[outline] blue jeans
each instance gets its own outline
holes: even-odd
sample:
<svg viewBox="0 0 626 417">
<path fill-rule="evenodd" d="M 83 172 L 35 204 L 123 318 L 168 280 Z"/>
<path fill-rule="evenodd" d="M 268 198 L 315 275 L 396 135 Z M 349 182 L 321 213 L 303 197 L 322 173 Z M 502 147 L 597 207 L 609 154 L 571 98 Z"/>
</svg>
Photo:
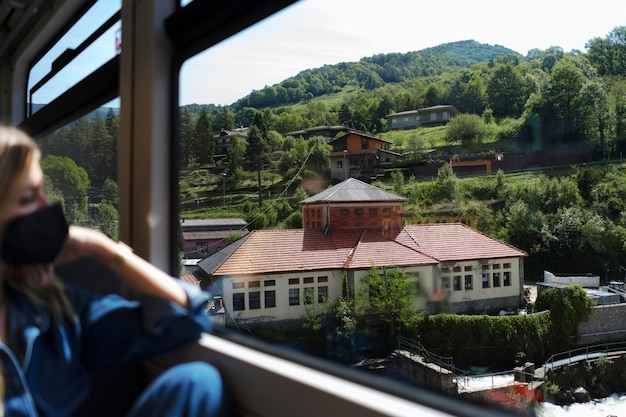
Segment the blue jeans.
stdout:
<svg viewBox="0 0 626 417">
<path fill-rule="evenodd" d="M 204 362 L 191 362 L 177 365 L 165 371 L 151 384 L 145 390 L 136 401 L 130 411 L 127 417 L 214 417 L 227 415 L 225 395 L 221 377 L 216 368 Z"/>
</svg>

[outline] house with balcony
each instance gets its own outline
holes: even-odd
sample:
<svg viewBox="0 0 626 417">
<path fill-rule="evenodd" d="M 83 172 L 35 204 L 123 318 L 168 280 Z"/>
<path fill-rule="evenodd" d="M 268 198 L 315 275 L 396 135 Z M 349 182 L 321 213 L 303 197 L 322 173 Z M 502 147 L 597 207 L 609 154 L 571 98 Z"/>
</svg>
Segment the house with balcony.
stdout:
<svg viewBox="0 0 626 417">
<path fill-rule="evenodd" d="M 336 303 L 346 290 L 352 293 L 359 290 L 373 267 L 383 270 L 396 268 L 406 273 L 419 291 L 413 302 L 417 311 L 449 311 L 459 313 L 486 313 L 518 309 L 523 302 L 523 262 L 526 252 L 487 236 L 461 223 L 403 225 L 402 214 L 404 198 L 351 178 L 302 202 L 304 228 L 298 229 L 256 230 L 212 256 L 202 260 L 198 265 L 205 275 L 201 285 L 221 298 L 228 321 L 254 327 L 270 320 L 275 325 L 297 323 L 318 304 Z"/>
<path fill-rule="evenodd" d="M 386 115 L 389 130 L 414 129 L 420 127 L 430 127 L 444 125 L 448 123 L 453 117 L 460 113 L 453 105 L 438 105 L 415 110 L 405 111 Z"/>
<path fill-rule="evenodd" d="M 351 131 L 336 138 L 329 143 L 333 147 L 329 156 L 331 164 L 331 178 L 338 180 L 344 180 L 350 178 L 369 178 L 385 171 L 383 169 L 394 167 L 399 159 L 402 158 L 402 154 L 390 150 L 391 142 L 362 133 L 354 131 Z"/>
<path fill-rule="evenodd" d="M 249 127 L 241 127 L 236 129 L 228 130 L 223 130 L 219 133 L 214 136 L 215 142 L 215 155 L 226 155 L 231 144 L 236 140 L 243 143 L 247 144 L 247 140 L 249 129 Z"/>
</svg>

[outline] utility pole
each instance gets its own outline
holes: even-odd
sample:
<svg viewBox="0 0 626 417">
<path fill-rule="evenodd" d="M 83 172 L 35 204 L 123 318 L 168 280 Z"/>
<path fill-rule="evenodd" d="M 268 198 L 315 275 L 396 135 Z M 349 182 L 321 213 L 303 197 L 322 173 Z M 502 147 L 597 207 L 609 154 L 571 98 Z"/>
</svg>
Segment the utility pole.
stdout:
<svg viewBox="0 0 626 417">
<path fill-rule="evenodd" d="M 225 185 L 226 173 L 222 173 L 223 179 L 223 207 L 225 207 Z"/>
</svg>

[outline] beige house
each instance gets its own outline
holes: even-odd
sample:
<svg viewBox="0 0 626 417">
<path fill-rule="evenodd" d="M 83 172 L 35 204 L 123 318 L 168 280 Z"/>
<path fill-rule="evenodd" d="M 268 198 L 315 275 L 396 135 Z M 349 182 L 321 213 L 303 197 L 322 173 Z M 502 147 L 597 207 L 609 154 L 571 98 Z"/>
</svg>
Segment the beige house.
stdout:
<svg viewBox="0 0 626 417">
<path fill-rule="evenodd" d="M 444 125 L 448 123 L 453 117 L 460 113 L 453 105 L 438 105 L 414 110 L 405 111 L 386 115 L 389 130 L 412 129 L 419 127 L 428 127 Z"/>
<path fill-rule="evenodd" d="M 319 304 L 327 302 L 334 303 L 347 291 L 358 291 L 373 265 L 380 269 L 397 268 L 407 273 L 420 291 L 414 302 L 416 310 L 486 313 L 519 308 L 523 298 L 523 260 L 525 252 L 496 240 L 460 223 L 405 226 L 390 235 L 375 227 L 356 229 L 332 226 L 325 230 L 305 229 L 256 230 L 224 250 L 200 262 L 199 266 L 209 277 L 212 293 L 221 295 L 228 318 L 249 325 L 270 321 L 299 320 Z M 353 179 L 349 179 L 325 191 L 329 198 L 338 191 L 344 196 L 343 207 L 352 203 L 358 209 L 376 206 L 373 195 L 386 205 L 392 196 L 396 202 L 404 199 Z M 355 215 L 353 210 L 347 215 Z"/>
</svg>

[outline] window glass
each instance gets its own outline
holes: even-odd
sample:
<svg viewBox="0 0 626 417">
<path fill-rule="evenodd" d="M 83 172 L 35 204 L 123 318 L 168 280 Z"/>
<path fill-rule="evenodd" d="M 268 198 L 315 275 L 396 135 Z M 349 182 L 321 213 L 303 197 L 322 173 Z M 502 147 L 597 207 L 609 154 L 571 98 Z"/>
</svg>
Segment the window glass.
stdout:
<svg viewBox="0 0 626 417">
<path fill-rule="evenodd" d="M 46 178 L 46 193 L 51 200 L 60 202 L 63 206 L 67 217 L 70 223 L 99 229 L 112 238 L 117 241 L 119 233 L 117 164 L 119 119 L 119 99 L 116 99 L 44 137 L 39 142 L 42 152 L 41 164 Z"/>
<path fill-rule="evenodd" d="M 487 18 L 485 12 L 468 13 L 466 5 L 458 3 L 446 10 L 446 30 L 441 30 L 441 23 L 424 34 L 419 32 L 429 19 L 416 26 L 414 13 L 398 14 L 407 4 L 392 1 L 384 7 L 346 1 L 307 0 L 301 2 L 186 61 L 180 71 L 180 149 L 179 205 L 181 218 L 243 219 L 243 225 L 209 232 L 230 243 L 217 255 L 208 272 L 211 291 L 228 301 L 229 282 L 234 279 L 257 280 L 261 274 L 276 282 L 269 292 L 263 284 L 263 302 L 248 322 L 259 325 L 263 315 L 304 322 L 326 332 L 317 339 L 325 342 L 303 350 L 349 365 L 389 352 L 381 340 L 394 340 L 385 330 L 401 331 L 386 319 L 397 313 L 383 296 L 396 287 L 389 284 L 395 272 L 391 265 L 368 276 L 373 259 L 392 258 L 396 265 L 407 261 L 402 251 L 428 234 L 414 233 L 394 242 L 394 220 L 399 217 L 401 226 L 417 219 L 388 201 L 379 206 L 345 206 L 336 200 L 303 214 L 300 202 L 351 176 L 392 193 L 402 191 L 415 213 L 424 212 L 424 226 L 456 227 L 460 214 L 471 228 L 479 223 L 464 211 L 474 211 L 472 204 L 457 203 L 471 186 L 461 189 L 454 178 L 440 177 L 438 171 L 420 176 L 418 171 L 431 161 L 460 163 L 452 171 L 458 177 L 475 169 L 471 163 L 484 160 L 497 145 L 483 144 L 479 138 L 470 140 L 471 161 L 458 156 L 464 145 L 443 134 L 443 125 L 458 113 L 433 108 L 415 119 L 432 130 L 401 136 L 399 131 L 390 132 L 386 115 L 452 103 L 489 125 L 480 134 L 510 135 L 509 147 L 524 141 L 523 133 L 539 127 L 515 124 L 515 115 L 492 117 L 495 109 L 484 106 L 489 82 L 493 96 L 500 97 L 495 68 L 520 70 L 516 79 L 527 91 L 541 85 L 544 68 L 554 64 L 564 51 L 547 49 L 560 42 L 566 51 L 584 48 L 587 40 L 608 34 L 618 22 L 609 23 L 574 44 L 553 27 L 554 19 L 548 19 L 536 30 L 545 31 L 541 37 L 505 13 Z M 458 243 L 454 234 L 435 242 L 439 253 L 451 256 L 435 266 L 421 267 L 414 286 L 432 315 L 463 310 L 479 315 L 492 308 L 498 312 L 500 306 L 480 297 L 498 297 L 516 302 L 521 299 L 523 262 L 504 256 L 492 260 L 493 251 L 483 251 L 474 259 L 445 251 Z M 401 54 L 428 49 L 428 53 L 437 53 L 437 46 L 475 38 L 471 49 L 480 45 L 509 48 L 511 52 L 439 76 L 432 66 L 421 70 L 427 76 L 414 81 L 402 78 L 411 69 Z M 366 322 L 367 331 L 351 333 L 339 327 L 347 321 L 332 315 L 356 307 L 341 304 L 356 284 L 368 278 L 367 297 L 380 297 L 379 321 Z M 445 352 L 488 362 L 492 355 L 492 340 L 477 348 L 452 347 Z M 520 205 L 486 219 L 487 227 L 498 222 L 488 236 L 507 236 L 504 221 L 512 212 L 522 216 Z M 277 341 L 293 340 L 295 345 L 310 335 L 300 329 L 290 332 L 277 325 L 274 331 L 259 331 L 257 335 L 273 335 Z M 385 234 L 368 231 L 351 236 L 349 228 L 376 220 Z M 355 245 L 333 253 L 319 243 L 340 237 Z M 331 271 L 310 271 L 334 257 L 344 256 L 344 266 Z M 491 195 L 501 184 L 481 190 L 481 202 L 492 201 L 486 210 L 494 208 L 502 195 Z M 340 126 L 367 133 L 367 137 L 350 137 L 341 132 L 322 133 L 323 128 Z M 394 129 L 413 121 L 415 112 L 396 116 Z M 588 63 L 576 61 L 576 75 L 587 74 Z M 529 22 L 550 16 L 549 12 L 527 14 Z M 513 25 L 529 37 L 508 37 Z M 477 111 L 462 102 L 471 91 Z M 230 252 L 242 254 L 228 266 L 221 261 L 231 256 Z M 415 183 L 437 178 L 436 183 L 402 186 L 415 178 Z M 308 280 L 319 272 L 328 276 L 327 282 Z M 485 35 L 484 28 L 500 27 L 492 37 Z M 262 250 L 270 250 L 276 257 L 264 260 Z M 247 276 L 240 272 L 244 265 L 252 265 Z M 363 34 L 372 34 L 371 42 L 360 41 Z M 337 70 L 330 76 L 324 72 L 337 64 Z M 423 60 L 442 64 L 439 56 Z M 447 343 L 429 342 L 438 350 Z M 332 84 L 336 79 L 347 79 L 343 85 Z M 318 139 L 324 150 L 311 146 Z M 520 219 L 534 225 L 532 216 Z M 361 269 L 347 267 L 360 261 Z M 371 259 L 357 258 L 366 251 Z M 524 104 L 517 110 L 520 115 L 526 111 Z M 340 359 L 333 351 L 346 352 Z M 587 27 L 570 21 L 571 27 Z M 387 31 L 392 36 L 380 43 Z M 385 54 L 398 54 L 386 61 Z M 379 136 L 390 141 L 377 142 Z M 273 308 L 270 315 L 262 309 Z M 298 245 L 303 251 L 290 250 Z"/>
<path fill-rule="evenodd" d="M 121 7 L 121 0 L 100 0 L 95 3 L 54 46 L 33 65 L 29 74 L 28 88 L 30 97 L 29 102 L 33 104 L 33 114 L 42 106 L 51 102 L 63 92 L 70 88 L 119 53 L 121 46 L 121 20 L 117 21 L 107 28 L 103 28 L 103 33 L 99 34 L 89 45 L 85 44 L 86 39 L 119 11 Z M 71 56 L 74 51 L 79 52 L 76 57 Z M 36 91 L 31 90 L 37 85 Z M 57 72 L 53 76 L 52 71 Z M 48 76 L 52 77 L 44 80 Z"/>
</svg>

